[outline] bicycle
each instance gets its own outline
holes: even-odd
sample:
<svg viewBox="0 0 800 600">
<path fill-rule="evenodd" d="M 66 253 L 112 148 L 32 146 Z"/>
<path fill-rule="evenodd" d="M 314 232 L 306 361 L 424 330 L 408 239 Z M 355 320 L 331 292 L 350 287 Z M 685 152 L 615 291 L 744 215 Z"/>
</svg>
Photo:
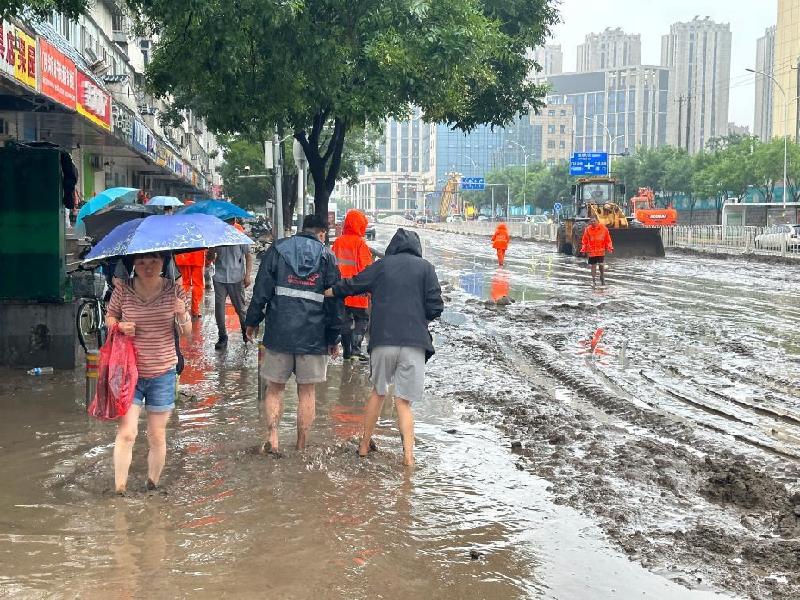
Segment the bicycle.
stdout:
<svg viewBox="0 0 800 600">
<path fill-rule="evenodd" d="M 98 272 L 98 268 L 85 267 L 81 264 L 72 275 L 73 287 L 73 294 L 78 300 L 78 307 L 76 313 L 76 326 L 79 342 L 84 351 L 97 350 L 104 344 L 107 336 L 107 329 L 105 324 L 106 306 L 106 293 L 107 285 L 104 276 Z"/>
</svg>

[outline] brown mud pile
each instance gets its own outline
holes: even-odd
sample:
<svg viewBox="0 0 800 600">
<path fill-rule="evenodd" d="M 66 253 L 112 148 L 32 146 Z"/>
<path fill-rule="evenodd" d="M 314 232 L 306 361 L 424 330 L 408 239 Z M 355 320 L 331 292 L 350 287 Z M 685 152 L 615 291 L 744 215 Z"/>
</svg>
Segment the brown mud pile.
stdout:
<svg viewBox="0 0 800 600">
<path fill-rule="evenodd" d="M 659 383 L 634 373 L 635 393 L 607 377 L 589 359 L 567 351 L 577 336 L 571 323 L 575 312 L 598 310 L 592 303 L 557 303 L 546 308 L 518 304 L 495 306 L 466 299 L 450 288 L 450 310 L 460 310 L 468 322 L 467 326 L 442 323 L 436 329 L 445 342 L 478 353 L 484 363 L 503 375 L 494 381 L 460 381 L 453 384 L 453 396 L 474 410 L 474 418 L 493 421 L 513 439 L 509 451 L 519 455 L 518 467 L 547 479 L 558 503 L 569 505 L 596 517 L 604 530 L 633 560 L 690 587 L 713 586 L 753 598 L 800 598 L 800 494 L 797 490 L 798 461 L 743 434 L 725 430 L 727 419 L 739 424 L 720 409 L 710 416 L 724 423 L 690 421 L 663 410 L 655 397 Z"/>
</svg>

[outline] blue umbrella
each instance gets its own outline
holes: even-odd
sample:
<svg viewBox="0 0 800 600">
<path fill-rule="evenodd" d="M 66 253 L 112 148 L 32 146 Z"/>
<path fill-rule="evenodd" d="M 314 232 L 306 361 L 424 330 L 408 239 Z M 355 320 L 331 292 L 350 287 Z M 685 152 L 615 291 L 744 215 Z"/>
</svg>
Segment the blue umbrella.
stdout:
<svg viewBox="0 0 800 600">
<path fill-rule="evenodd" d="M 178 212 L 181 214 L 205 214 L 213 216 L 223 220 L 227 220 L 235 218 L 244 219 L 253 219 L 254 215 L 231 203 L 230 202 L 210 199 L 206 199 L 194 203 L 185 207 Z"/>
<path fill-rule="evenodd" d="M 147 206 L 183 206 L 183 202 L 181 202 L 178 198 L 170 196 L 155 196 L 147 202 Z"/>
<path fill-rule="evenodd" d="M 139 190 L 135 188 L 117 187 L 107 189 L 90 199 L 79 211 L 76 223 L 80 223 L 85 217 L 98 211 L 114 201 L 125 203 L 131 203 L 135 202 Z"/>
<path fill-rule="evenodd" d="M 182 252 L 212 247 L 239 245 L 249 245 L 253 243 L 251 239 L 234 228 L 215 217 L 200 214 L 190 215 L 155 215 L 122 223 L 105 236 L 89 253 L 84 262 L 95 261 L 115 257 L 156 252 Z"/>
</svg>

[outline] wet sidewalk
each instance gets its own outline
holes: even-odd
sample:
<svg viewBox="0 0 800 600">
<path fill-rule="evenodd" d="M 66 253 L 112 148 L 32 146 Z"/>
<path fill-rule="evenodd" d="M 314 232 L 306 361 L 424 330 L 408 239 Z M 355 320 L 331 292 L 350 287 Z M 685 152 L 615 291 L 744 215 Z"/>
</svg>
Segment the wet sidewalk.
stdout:
<svg viewBox="0 0 800 600">
<path fill-rule="evenodd" d="M 62 372 L 46 379 L 0 372 L 0 475 L 7 484 L 0 491 L 0 595 L 97 598 L 186 597 L 353 598 L 701 598 L 712 594 L 686 589 L 629 561 L 605 539 L 598 527 L 572 509 L 554 504 L 545 481 L 517 469 L 508 442 L 494 427 L 477 419 L 437 382 L 476 368 L 461 351 L 449 345 L 446 330 L 438 333 L 439 352 L 430 365 L 431 376 L 424 401 L 416 407 L 418 448 L 416 469 L 401 467 L 401 449 L 390 404 L 386 404 L 376 437 L 380 450 L 365 461 L 357 457 L 355 440 L 368 387 L 366 366 L 333 362 L 326 385 L 318 387 L 317 417 L 306 452 L 293 451 L 296 397 L 289 391 L 280 435 L 285 457 L 278 459 L 255 454 L 263 429 L 256 394 L 256 349 L 241 342 L 235 317 L 228 323 L 232 338 L 226 353 L 213 352 L 216 330 L 207 299 L 205 315 L 186 345 L 187 368 L 181 378 L 179 406 L 168 427 L 168 459 L 161 492 L 144 492 L 146 443 L 143 423 L 135 450 L 128 498 L 111 495 L 113 426 L 92 421 L 83 413 L 82 381 Z"/>
</svg>

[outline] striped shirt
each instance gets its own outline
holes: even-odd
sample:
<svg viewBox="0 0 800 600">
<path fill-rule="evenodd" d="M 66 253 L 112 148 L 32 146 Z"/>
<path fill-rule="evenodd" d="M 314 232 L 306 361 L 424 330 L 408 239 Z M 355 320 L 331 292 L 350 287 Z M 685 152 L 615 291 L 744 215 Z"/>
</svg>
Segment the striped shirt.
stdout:
<svg viewBox="0 0 800 600">
<path fill-rule="evenodd" d="M 172 281 L 164 279 L 162 292 L 151 301 L 145 302 L 137 296 L 132 287 L 126 283 L 114 288 L 107 310 L 108 315 L 122 321 L 135 323 L 134 345 L 138 352 L 137 366 L 141 377 L 150 378 L 162 375 L 177 364 L 174 333 L 175 329 L 175 313 L 174 306 L 176 295 L 188 305 L 186 294 L 181 286 L 176 287 Z"/>
</svg>

